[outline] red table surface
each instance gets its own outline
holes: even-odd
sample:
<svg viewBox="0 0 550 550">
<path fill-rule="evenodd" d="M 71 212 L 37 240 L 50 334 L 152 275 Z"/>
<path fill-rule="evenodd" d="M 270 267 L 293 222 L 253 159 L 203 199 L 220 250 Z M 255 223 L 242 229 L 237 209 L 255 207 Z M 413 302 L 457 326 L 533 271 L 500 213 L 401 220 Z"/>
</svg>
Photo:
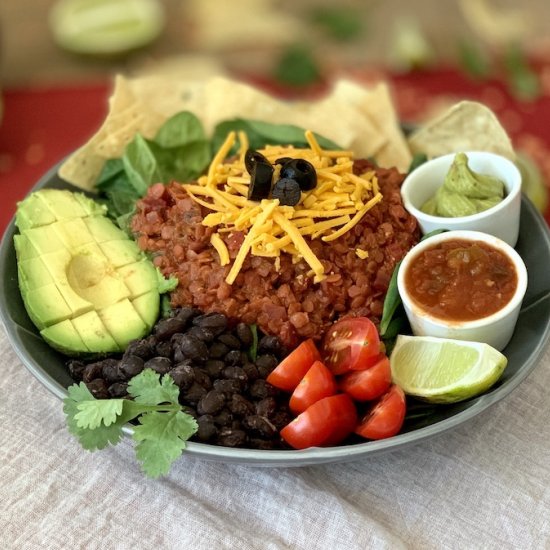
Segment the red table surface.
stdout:
<svg viewBox="0 0 550 550">
<path fill-rule="evenodd" d="M 14 214 L 17 201 L 21 200 L 44 173 L 89 138 L 100 125 L 106 115 L 110 84 L 106 82 L 72 87 L 62 87 L 7 89 L 3 93 L 4 112 L 0 128 L 0 188 L 2 195 L 0 206 L 0 233 L 4 230 Z M 467 97 L 483 101 L 493 108 L 510 134 L 516 146 L 529 149 L 533 154 L 545 176 L 550 181 L 550 108 L 550 93 L 530 103 L 517 102 L 499 82 L 476 83 L 454 70 L 440 70 L 409 75 L 393 76 L 394 92 L 398 110 L 403 120 L 416 120 L 423 109 L 437 101 L 450 96 L 457 98 Z M 289 92 L 257 78 L 256 82 L 283 96 Z M 545 217 L 550 223 L 550 208 Z M 364 74 L 354 76 L 363 79 Z"/>
</svg>

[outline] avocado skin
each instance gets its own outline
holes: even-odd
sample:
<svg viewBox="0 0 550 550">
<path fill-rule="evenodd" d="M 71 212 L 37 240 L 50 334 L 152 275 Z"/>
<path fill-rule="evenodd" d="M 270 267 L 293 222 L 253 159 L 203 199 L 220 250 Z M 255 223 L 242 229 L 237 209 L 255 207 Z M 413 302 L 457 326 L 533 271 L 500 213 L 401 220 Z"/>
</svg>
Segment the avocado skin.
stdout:
<svg viewBox="0 0 550 550">
<path fill-rule="evenodd" d="M 130 341 L 145 336 L 158 319 L 160 303 L 157 270 L 135 243 L 106 216 L 106 208 L 83 194 L 54 189 L 43 189 L 33 193 L 18 204 L 15 221 L 20 233 L 14 236 L 14 245 L 17 257 L 19 286 L 25 307 L 30 318 L 50 346 L 69 357 L 90 357 L 123 351 Z"/>
</svg>

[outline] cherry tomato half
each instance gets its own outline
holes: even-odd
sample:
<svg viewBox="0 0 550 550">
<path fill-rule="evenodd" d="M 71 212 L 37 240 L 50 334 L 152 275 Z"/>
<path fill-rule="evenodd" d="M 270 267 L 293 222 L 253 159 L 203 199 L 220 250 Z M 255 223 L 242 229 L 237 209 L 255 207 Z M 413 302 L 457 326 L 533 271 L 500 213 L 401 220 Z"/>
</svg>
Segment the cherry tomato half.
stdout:
<svg viewBox="0 0 550 550">
<path fill-rule="evenodd" d="M 321 359 L 319 352 L 314 344 L 313 340 L 310 339 L 303 342 L 286 357 L 267 377 L 267 382 L 280 389 L 291 392 L 293 391 L 305 375 L 314 362 Z"/>
<path fill-rule="evenodd" d="M 364 416 L 355 430 L 357 434 L 368 439 L 381 439 L 390 437 L 396 435 L 400 430 L 403 424 L 406 410 L 405 397 L 403 390 L 398 385 L 392 385 L 388 391 L 378 400 L 370 411 Z"/>
<path fill-rule="evenodd" d="M 354 403 L 347 394 L 339 394 L 327 397 L 316 402 L 295 418 L 281 430 L 280 434 L 289 445 L 296 449 L 303 449 L 314 446 L 329 446 L 336 445 L 342 441 L 353 431 L 357 424 L 357 413 Z"/>
<path fill-rule="evenodd" d="M 336 382 L 332 373 L 321 361 L 315 361 L 303 378 L 296 387 L 290 399 L 289 405 L 291 410 L 294 414 L 298 414 L 304 411 L 311 405 L 321 399 L 335 394 L 337 389 Z"/>
<path fill-rule="evenodd" d="M 357 401 L 364 401 L 377 399 L 387 391 L 391 384 L 391 370 L 389 358 L 384 354 L 380 354 L 377 359 L 375 364 L 366 369 L 357 371 L 350 371 L 342 375 L 339 381 L 339 388 Z"/>
<path fill-rule="evenodd" d="M 380 340 L 378 332 L 374 323 L 365 317 L 349 318 L 340 319 L 328 329 L 323 342 L 322 355 L 326 366 L 336 375 L 352 370 L 361 370 L 369 367 L 380 353 Z"/>
</svg>

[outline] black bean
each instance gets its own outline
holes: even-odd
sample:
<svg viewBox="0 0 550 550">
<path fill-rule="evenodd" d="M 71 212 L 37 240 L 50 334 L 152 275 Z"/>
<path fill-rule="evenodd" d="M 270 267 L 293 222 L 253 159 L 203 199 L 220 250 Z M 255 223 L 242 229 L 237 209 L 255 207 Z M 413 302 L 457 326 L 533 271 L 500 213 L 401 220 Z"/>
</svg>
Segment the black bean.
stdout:
<svg viewBox="0 0 550 550">
<path fill-rule="evenodd" d="M 270 419 L 271 423 L 275 426 L 277 430 L 281 430 L 285 426 L 290 423 L 293 419 L 293 417 L 289 411 L 281 410 L 277 410 L 271 415 Z"/>
<path fill-rule="evenodd" d="M 197 407 L 197 411 L 199 415 L 206 414 L 210 414 L 214 415 L 221 411 L 225 405 L 225 394 L 215 389 L 211 390 L 202 397 L 198 403 Z"/>
<path fill-rule="evenodd" d="M 269 355 L 265 354 L 261 355 L 257 358 L 256 365 L 258 369 L 259 375 L 262 378 L 266 379 L 278 364 L 278 359 L 273 355 Z"/>
<path fill-rule="evenodd" d="M 181 393 L 181 398 L 185 404 L 186 403 L 196 406 L 202 397 L 206 395 L 207 391 L 204 387 L 194 381 L 191 386 L 182 394 Z"/>
<path fill-rule="evenodd" d="M 224 357 L 228 353 L 229 349 L 227 345 L 219 341 L 215 341 L 210 345 L 209 350 L 209 357 L 212 359 L 220 359 Z"/>
<path fill-rule="evenodd" d="M 269 418 L 270 419 L 277 409 L 277 403 L 275 397 L 266 397 L 255 403 L 256 414 Z"/>
<path fill-rule="evenodd" d="M 189 389 L 195 380 L 195 373 L 194 368 L 190 365 L 184 363 L 180 363 L 170 370 L 169 375 L 173 378 L 174 382 L 181 390 L 185 390 Z"/>
<path fill-rule="evenodd" d="M 92 380 L 97 379 L 102 377 L 103 361 L 97 361 L 99 362 L 89 363 L 84 369 L 82 378 L 85 383 L 91 382 Z"/>
<path fill-rule="evenodd" d="M 212 382 L 208 374 L 202 369 L 195 367 L 194 369 L 195 381 L 209 391 L 212 387 Z"/>
<path fill-rule="evenodd" d="M 242 422 L 241 421 L 237 419 L 233 419 L 231 423 L 230 428 L 234 430 L 242 430 L 243 428 Z"/>
<path fill-rule="evenodd" d="M 182 338 L 178 349 L 184 356 L 199 361 L 207 359 L 208 355 L 208 349 L 205 343 L 197 338 L 189 335 L 185 334 Z"/>
<path fill-rule="evenodd" d="M 227 394 L 238 393 L 242 392 L 242 386 L 240 381 L 236 379 L 218 379 L 213 382 L 213 386 L 214 388 Z"/>
<path fill-rule="evenodd" d="M 82 381 L 83 373 L 86 365 L 83 361 L 73 359 L 67 362 L 67 366 L 70 376 L 71 374 L 72 379 L 78 382 Z"/>
<path fill-rule="evenodd" d="M 265 369 L 269 373 L 276 367 L 279 362 L 276 356 L 272 354 L 262 354 L 257 356 L 255 363 L 258 369 Z"/>
<path fill-rule="evenodd" d="M 230 366 L 234 366 L 241 365 L 243 364 L 241 351 L 237 350 L 232 350 L 227 353 L 224 358 L 225 363 Z"/>
<path fill-rule="evenodd" d="M 243 427 L 250 432 L 261 437 L 268 439 L 272 438 L 277 432 L 277 428 L 265 417 L 258 415 L 251 415 L 243 418 Z"/>
<path fill-rule="evenodd" d="M 273 354 L 280 357 L 284 350 L 278 338 L 270 335 L 266 335 L 261 337 L 258 344 L 258 352 L 261 353 Z"/>
<path fill-rule="evenodd" d="M 247 438 L 246 434 L 243 430 L 227 428 L 223 428 L 219 433 L 216 441 L 220 445 L 230 447 L 237 447 L 241 446 L 245 443 Z"/>
<path fill-rule="evenodd" d="M 188 335 L 198 339 L 206 343 L 209 343 L 213 341 L 215 337 L 215 333 L 210 329 L 205 327 L 197 326 L 193 326 L 185 333 Z"/>
<path fill-rule="evenodd" d="M 167 317 L 169 318 L 162 319 L 156 324 L 154 329 L 154 333 L 156 337 L 159 341 L 166 341 L 170 339 L 174 334 L 182 332 L 186 329 L 187 325 L 187 321 L 183 318 L 175 317 Z"/>
<path fill-rule="evenodd" d="M 102 370 L 102 377 L 109 383 L 121 381 L 125 379 L 124 375 L 120 368 L 119 361 L 114 359 L 104 360 Z"/>
<path fill-rule="evenodd" d="M 127 390 L 128 384 L 127 382 L 115 382 L 108 387 L 109 395 L 114 398 L 122 398 L 127 396 L 128 394 Z"/>
<path fill-rule="evenodd" d="M 226 408 L 221 410 L 218 414 L 214 416 L 214 421 L 217 426 L 222 427 L 226 427 L 230 426 L 234 418 L 233 415 L 229 409 Z"/>
<path fill-rule="evenodd" d="M 184 363 L 192 364 L 193 361 L 182 352 L 180 347 L 178 345 L 173 351 L 172 357 L 173 361 L 175 364 Z"/>
<path fill-rule="evenodd" d="M 240 387 L 244 387 L 248 381 L 248 377 L 246 373 L 243 368 L 236 366 L 226 366 L 223 371 L 222 374 L 225 379 L 235 380 L 239 380 L 243 386 Z"/>
<path fill-rule="evenodd" d="M 124 378 L 128 380 L 142 371 L 144 367 L 144 359 L 137 355 L 125 355 L 120 361 L 119 365 L 120 371 Z"/>
<path fill-rule="evenodd" d="M 279 393 L 277 389 L 266 381 L 262 379 L 258 379 L 253 382 L 250 385 L 248 392 L 251 398 L 257 400 L 263 399 L 270 396 L 275 396 Z"/>
<path fill-rule="evenodd" d="M 246 362 L 242 367 L 245 372 L 246 372 L 249 382 L 253 381 L 260 377 L 259 371 L 254 363 Z"/>
<path fill-rule="evenodd" d="M 241 341 L 234 335 L 228 332 L 218 335 L 218 340 L 226 345 L 231 350 L 241 350 Z"/>
<path fill-rule="evenodd" d="M 254 414 L 255 410 L 254 405 L 246 398 L 239 394 L 236 393 L 231 395 L 231 399 L 227 403 L 228 408 L 231 412 L 233 414 L 240 417 L 247 416 Z"/>
<path fill-rule="evenodd" d="M 181 321 L 184 321 L 187 327 L 189 321 L 196 315 L 199 313 L 196 309 L 189 307 L 182 307 L 176 310 L 174 314 L 174 318 L 176 318 Z"/>
<path fill-rule="evenodd" d="M 170 358 L 172 355 L 172 346 L 170 342 L 168 341 L 163 341 L 158 343 L 155 347 L 155 355 Z"/>
<path fill-rule="evenodd" d="M 210 359 L 205 362 L 203 369 L 212 379 L 220 378 L 225 367 L 225 363 L 223 361 L 216 359 Z"/>
<path fill-rule="evenodd" d="M 147 359 L 153 356 L 155 352 L 155 347 L 157 342 L 155 336 L 150 336 L 140 340 L 134 340 L 129 343 L 124 353 L 123 358 L 131 355 L 139 357 L 143 359 Z"/>
<path fill-rule="evenodd" d="M 249 325 L 241 322 L 236 325 L 235 331 L 236 335 L 245 347 L 250 347 L 253 341 L 252 331 Z"/>
<path fill-rule="evenodd" d="M 107 383 L 101 378 L 96 378 L 86 383 L 86 385 L 91 394 L 97 399 L 105 399 L 109 398 L 109 394 L 108 387 Z"/>
<path fill-rule="evenodd" d="M 150 359 L 144 363 L 144 368 L 151 368 L 156 372 L 163 375 L 169 372 L 172 368 L 172 363 L 170 359 L 166 357 L 159 357 L 161 356 Z"/>
<path fill-rule="evenodd" d="M 216 437 L 218 432 L 217 428 L 214 423 L 213 417 L 209 414 L 205 414 L 197 418 L 198 429 L 196 433 L 196 438 L 202 442 L 206 442 L 211 440 Z"/>
<path fill-rule="evenodd" d="M 193 324 L 197 326 L 211 330 L 215 335 L 221 334 L 227 327 L 228 321 L 226 316 L 220 313 L 213 312 L 197 316 L 193 320 Z"/>
</svg>

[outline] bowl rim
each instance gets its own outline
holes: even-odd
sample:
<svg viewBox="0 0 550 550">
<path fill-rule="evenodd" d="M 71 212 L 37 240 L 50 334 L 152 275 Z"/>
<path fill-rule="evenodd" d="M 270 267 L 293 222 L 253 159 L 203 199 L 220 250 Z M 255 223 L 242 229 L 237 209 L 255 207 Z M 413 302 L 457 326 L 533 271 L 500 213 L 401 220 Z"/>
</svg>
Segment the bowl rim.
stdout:
<svg viewBox="0 0 550 550">
<path fill-rule="evenodd" d="M 411 201 L 410 196 L 411 189 L 418 184 L 418 178 L 425 176 L 432 170 L 440 165 L 451 165 L 453 160 L 457 153 L 451 153 L 430 159 L 408 174 L 401 187 L 401 194 L 404 206 L 414 217 L 433 223 L 457 225 L 461 223 L 469 223 L 482 220 L 496 214 L 514 201 L 521 192 L 522 177 L 518 167 L 510 159 L 496 153 L 481 151 L 463 151 L 470 158 L 470 154 L 476 157 L 488 157 L 508 165 L 508 167 L 513 173 L 512 184 L 510 189 L 502 201 L 488 209 L 477 213 L 465 216 L 445 217 L 425 213 Z"/>
<path fill-rule="evenodd" d="M 528 275 L 526 266 L 522 258 L 514 248 L 501 239 L 484 232 L 472 230 L 458 230 L 447 231 L 426 238 L 409 250 L 403 259 L 398 272 L 397 279 L 398 290 L 402 300 L 412 311 L 414 315 L 421 316 L 437 326 L 452 328 L 456 330 L 467 330 L 486 327 L 508 317 L 515 309 L 520 307 L 526 292 L 528 283 Z M 492 314 L 478 319 L 465 321 L 451 321 L 433 315 L 426 311 L 421 304 L 412 299 L 408 291 L 404 280 L 407 269 L 415 258 L 426 249 L 439 243 L 455 239 L 466 240 L 474 242 L 480 241 L 499 250 L 511 260 L 515 268 L 517 276 L 517 284 L 515 292 L 509 301 L 500 309 Z"/>
<path fill-rule="evenodd" d="M 302 450 L 264 450 L 240 448 L 226 448 L 199 442 L 189 441 L 184 455 L 203 460 L 246 465 L 252 467 L 299 467 L 364 459 L 384 453 L 403 450 L 422 443 L 433 437 L 438 437 L 466 424 L 513 392 L 537 366 L 545 350 L 550 343 L 550 321 L 546 320 L 534 345 L 530 347 L 527 357 L 503 384 L 468 402 L 468 406 L 445 418 L 386 439 L 369 441 L 347 446 L 322 448 L 314 447 Z M 0 321 L 3 325 L 9 342 L 24 367 L 53 395 L 62 401 L 67 395 L 67 389 L 30 354 L 23 338 L 24 334 L 17 330 L 17 325 L 12 321 L 7 303 L 7 295 L 0 293 Z M 550 229 L 540 213 L 529 199 L 523 194 L 521 204 L 526 215 L 523 219 L 535 229 L 546 249 L 550 252 Z M 57 176 L 60 163 L 48 169 L 29 191 L 60 185 L 64 188 L 82 192 L 82 190 L 63 181 Z M 13 251 L 12 237 L 16 230 L 13 217 L 5 230 L 0 243 L 0 268 L 4 269 Z M 524 305 L 525 311 L 537 306 L 539 302 L 547 299 L 547 292 L 541 295 L 532 297 L 531 303 Z M 130 424 L 122 429 L 127 437 L 134 433 Z"/>
</svg>

